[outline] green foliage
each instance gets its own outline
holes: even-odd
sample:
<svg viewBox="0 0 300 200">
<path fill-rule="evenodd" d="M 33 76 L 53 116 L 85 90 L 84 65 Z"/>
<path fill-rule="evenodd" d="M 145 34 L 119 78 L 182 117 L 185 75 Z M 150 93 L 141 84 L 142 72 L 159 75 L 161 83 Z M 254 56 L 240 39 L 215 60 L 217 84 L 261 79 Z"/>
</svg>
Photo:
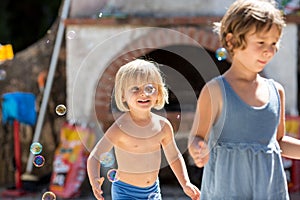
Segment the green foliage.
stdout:
<svg viewBox="0 0 300 200">
<path fill-rule="evenodd" d="M 15 52 L 21 51 L 35 42 L 45 35 L 47 31 L 58 16 L 59 8 L 62 1 L 60 0 L 0 0 L 0 44 L 12 44 Z"/>
</svg>

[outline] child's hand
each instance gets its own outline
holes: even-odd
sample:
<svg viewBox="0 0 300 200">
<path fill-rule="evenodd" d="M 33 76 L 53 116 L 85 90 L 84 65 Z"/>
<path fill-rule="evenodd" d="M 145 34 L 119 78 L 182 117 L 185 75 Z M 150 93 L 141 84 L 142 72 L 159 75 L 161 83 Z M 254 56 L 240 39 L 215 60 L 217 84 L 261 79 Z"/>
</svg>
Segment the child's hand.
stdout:
<svg viewBox="0 0 300 200">
<path fill-rule="evenodd" d="M 186 195 L 187 195 L 193 200 L 199 200 L 200 198 L 200 191 L 196 186 L 191 183 L 187 183 L 189 184 L 185 184 L 187 185 L 183 187 L 183 189 Z"/>
<path fill-rule="evenodd" d="M 195 149 L 194 154 L 194 161 L 196 166 L 201 168 L 202 167 L 208 162 L 209 158 L 209 149 L 205 141 L 200 141 L 198 142 L 199 148 Z"/>
<path fill-rule="evenodd" d="M 104 200 L 104 197 L 102 196 L 103 192 L 101 188 L 102 185 L 104 181 L 104 177 L 103 177 L 96 179 L 92 186 L 92 189 L 95 197 L 99 200 Z"/>
</svg>

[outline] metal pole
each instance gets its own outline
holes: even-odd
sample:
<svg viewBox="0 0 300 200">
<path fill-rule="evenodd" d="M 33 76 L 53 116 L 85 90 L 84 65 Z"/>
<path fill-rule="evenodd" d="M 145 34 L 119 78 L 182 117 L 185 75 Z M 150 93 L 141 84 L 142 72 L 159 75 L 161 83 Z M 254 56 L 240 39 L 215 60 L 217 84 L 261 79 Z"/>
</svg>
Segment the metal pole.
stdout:
<svg viewBox="0 0 300 200">
<path fill-rule="evenodd" d="M 45 113 L 47 107 L 48 101 L 52 86 L 53 80 L 55 73 L 59 54 L 62 41 L 64 34 L 64 28 L 65 30 L 64 21 L 68 15 L 70 4 L 70 0 L 64 0 L 64 3 L 61 16 L 56 39 L 52 56 L 51 58 L 49 70 L 46 83 L 42 101 L 39 113 L 35 130 L 33 140 L 33 142 L 37 142 L 39 140 L 41 132 L 43 125 Z M 29 156 L 26 169 L 26 173 L 31 173 L 33 165 L 32 161 L 34 156 L 32 153 L 29 153 Z"/>
</svg>

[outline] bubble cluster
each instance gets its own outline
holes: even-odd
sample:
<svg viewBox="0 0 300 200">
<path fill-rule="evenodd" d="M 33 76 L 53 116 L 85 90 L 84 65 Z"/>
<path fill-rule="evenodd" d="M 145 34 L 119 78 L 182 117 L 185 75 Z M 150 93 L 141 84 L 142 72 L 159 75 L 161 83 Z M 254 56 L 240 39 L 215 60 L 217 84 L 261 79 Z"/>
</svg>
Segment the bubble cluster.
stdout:
<svg viewBox="0 0 300 200">
<path fill-rule="evenodd" d="M 41 167 L 45 164 L 45 160 L 43 156 L 39 155 L 35 156 L 33 160 L 33 164 L 37 167 Z"/>
<path fill-rule="evenodd" d="M 66 106 L 62 104 L 58 104 L 60 105 L 57 105 L 55 110 L 57 115 L 62 116 L 63 114 L 64 116 L 67 110 Z"/>
<path fill-rule="evenodd" d="M 42 197 L 42 200 L 56 200 L 56 195 L 52 192 L 50 191 L 48 191 L 44 193 Z"/>
<path fill-rule="evenodd" d="M 35 142 L 31 144 L 30 149 L 31 153 L 35 155 L 40 154 L 42 151 L 42 146 L 39 142 Z"/>
<path fill-rule="evenodd" d="M 102 166 L 103 164 L 103 167 L 110 167 L 114 164 L 115 160 L 114 155 L 110 152 L 106 152 L 100 155 L 100 162 Z"/>
<path fill-rule="evenodd" d="M 220 61 L 227 59 L 227 54 L 228 54 L 226 49 L 222 47 L 217 49 L 215 54 L 216 58 Z"/>
<path fill-rule="evenodd" d="M 119 180 L 119 178 L 117 173 L 117 169 L 110 169 L 107 173 L 107 177 L 110 182 L 115 182 Z"/>
<path fill-rule="evenodd" d="M 6 79 L 6 75 L 7 75 L 5 70 L 1 69 L 0 70 L 0 80 L 5 80 Z"/>
</svg>

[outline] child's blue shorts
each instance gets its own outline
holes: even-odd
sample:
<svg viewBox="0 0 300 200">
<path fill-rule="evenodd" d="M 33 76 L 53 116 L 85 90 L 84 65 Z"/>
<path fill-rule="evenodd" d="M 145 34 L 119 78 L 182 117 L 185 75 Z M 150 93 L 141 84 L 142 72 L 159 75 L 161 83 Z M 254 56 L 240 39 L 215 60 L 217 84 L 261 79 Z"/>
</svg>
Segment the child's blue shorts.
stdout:
<svg viewBox="0 0 300 200">
<path fill-rule="evenodd" d="M 159 180 L 157 180 L 152 186 L 146 187 L 139 187 L 131 185 L 121 181 L 117 181 L 112 183 L 111 192 L 112 200 L 161 200 L 161 193 L 159 184 Z"/>
</svg>

